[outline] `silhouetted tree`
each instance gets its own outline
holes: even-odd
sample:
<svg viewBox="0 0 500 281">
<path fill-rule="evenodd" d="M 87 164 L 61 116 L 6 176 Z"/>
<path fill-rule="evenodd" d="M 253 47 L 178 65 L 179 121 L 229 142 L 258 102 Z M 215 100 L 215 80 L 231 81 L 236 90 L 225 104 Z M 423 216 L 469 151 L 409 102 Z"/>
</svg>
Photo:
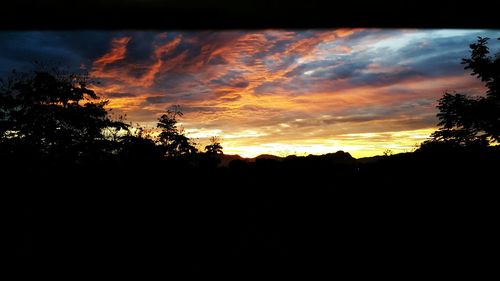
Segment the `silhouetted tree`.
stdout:
<svg viewBox="0 0 500 281">
<path fill-rule="evenodd" d="M 457 146 L 486 146 L 493 141 L 500 142 L 500 52 L 495 55 L 495 57 L 491 57 L 487 44 L 488 38 L 479 37 L 477 42 L 470 45 L 472 51 L 470 58 L 464 58 L 461 63 L 465 65 L 465 69 L 472 69 L 471 75 L 478 76 L 488 89 L 485 96 L 475 97 L 471 97 L 461 94 L 453 94 L 447 93 L 440 99 L 437 107 L 440 111 L 437 115 L 440 121 L 438 125 L 442 127 L 431 135 L 431 140 L 424 143 L 423 146 L 427 145 L 431 142 L 445 142 Z"/>
<path fill-rule="evenodd" d="M 500 52 L 497 52 L 494 57 L 491 58 L 489 49 L 487 45 L 489 38 L 478 37 L 478 42 L 470 45 L 471 50 L 471 57 L 462 59 L 462 64 L 464 64 L 466 69 L 472 69 L 471 75 L 477 76 L 483 83 L 484 81 L 487 88 L 487 97 L 493 99 L 500 99 Z"/>
<path fill-rule="evenodd" d="M 440 112 L 436 116 L 441 120 L 438 124 L 441 128 L 432 134 L 433 140 L 447 142 L 462 146 L 469 146 L 475 144 L 487 145 L 487 136 L 484 132 L 483 122 L 480 122 L 483 108 L 486 100 L 483 98 L 468 97 L 462 94 L 453 94 L 446 93 L 439 101 L 438 108 Z"/>
<path fill-rule="evenodd" d="M 394 154 L 392 150 L 388 148 L 384 150 L 383 153 L 384 156 L 390 156 Z"/>
<path fill-rule="evenodd" d="M 205 150 L 207 154 L 223 154 L 223 148 L 220 143 L 220 141 L 218 137 L 214 136 L 209 139 L 210 143 L 209 145 L 205 146 Z"/>
<path fill-rule="evenodd" d="M 159 142 L 163 149 L 166 156 L 178 156 L 182 155 L 191 154 L 198 152 L 196 148 L 192 142 L 189 138 L 185 136 L 182 129 L 177 128 L 177 117 L 183 115 L 181 111 L 179 106 L 173 106 L 171 110 L 170 108 L 165 115 L 164 113 L 159 119 L 156 127 L 161 129 L 159 136 Z"/>
<path fill-rule="evenodd" d="M 118 130 L 127 129 L 127 125 L 120 121 L 111 120 L 105 107 L 108 103 L 107 99 L 101 101 L 94 91 L 89 88 L 89 77 L 84 74 L 72 74 L 52 69 L 40 67 L 32 73 L 14 74 L 7 80 L 3 80 L 0 90 L 0 140 L 3 152 L 9 147 L 9 153 L 17 153 L 21 151 L 32 157 L 36 156 L 53 161 L 63 160 L 73 162 L 80 162 L 114 152 L 114 143 L 105 135 L 105 129 L 112 127 Z"/>
</svg>

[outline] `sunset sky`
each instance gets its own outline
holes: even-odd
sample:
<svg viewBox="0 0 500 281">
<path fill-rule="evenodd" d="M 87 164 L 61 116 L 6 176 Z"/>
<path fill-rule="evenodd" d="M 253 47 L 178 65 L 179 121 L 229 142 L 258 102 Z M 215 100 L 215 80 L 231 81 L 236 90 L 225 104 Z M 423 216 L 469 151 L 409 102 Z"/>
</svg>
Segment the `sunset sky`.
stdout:
<svg viewBox="0 0 500 281">
<path fill-rule="evenodd" d="M 127 121 L 147 127 L 154 127 L 158 117 L 173 105 L 180 105 L 184 115 L 180 120 L 187 135 L 202 144 L 207 144 L 207 137 L 220 136 L 225 153 L 251 157 L 266 153 L 284 156 L 290 154 L 320 154 L 344 150 L 357 157 L 381 154 L 386 148 L 396 152 L 410 151 L 436 129 L 436 102 L 446 90 L 478 95 L 484 91 L 481 83 L 464 70 L 459 61 L 469 54 L 469 45 L 479 36 L 491 37 L 490 48 L 497 51 L 500 32 L 488 30 L 339 29 L 331 30 L 179 31 L 132 31 L 0 32 L 0 73 L 3 78 L 13 69 L 28 70 L 34 60 L 57 63 L 70 68 L 86 70 L 101 84 L 94 86 L 99 95 L 110 100 L 109 107 L 119 114 L 126 113 Z"/>
</svg>

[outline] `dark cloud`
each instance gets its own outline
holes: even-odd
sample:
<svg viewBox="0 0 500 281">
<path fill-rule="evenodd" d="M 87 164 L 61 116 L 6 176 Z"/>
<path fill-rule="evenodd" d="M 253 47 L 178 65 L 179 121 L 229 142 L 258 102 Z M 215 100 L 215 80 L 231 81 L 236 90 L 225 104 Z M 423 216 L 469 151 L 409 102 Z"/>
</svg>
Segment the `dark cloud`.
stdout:
<svg viewBox="0 0 500 281">
<path fill-rule="evenodd" d="M 159 90 L 177 88 L 181 85 L 188 83 L 192 83 L 197 80 L 197 79 L 194 73 L 193 74 L 189 73 L 184 73 L 170 72 L 166 74 L 159 76 L 156 78 L 154 87 Z"/>
<path fill-rule="evenodd" d="M 401 119 L 400 125 L 403 130 L 414 129 L 426 128 L 434 126 L 437 122 L 437 118 L 434 113 L 429 113 L 431 114 L 423 114 L 420 116 L 416 117 L 412 117 L 402 120 Z"/>
<path fill-rule="evenodd" d="M 195 101 L 200 99 L 201 94 L 197 93 L 186 92 L 176 93 L 169 92 L 168 94 L 147 97 L 144 101 L 146 105 L 149 104 L 156 104 L 171 103 L 178 104 L 184 102 Z"/>
<path fill-rule="evenodd" d="M 31 62 L 36 60 L 63 66 L 72 69 L 78 69 L 82 64 L 89 68 L 94 59 L 100 56 L 108 50 L 110 41 L 113 36 L 113 32 L 100 32 L 81 31 L 77 32 L 0 32 L 0 62 L 5 55 L 9 60 L 7 65 L 5 62 L 0 63 L 0 73 L 13 68 L 22 69 L 29 69 Z"/>
<path fill-rule="evenodd" d="M 247 81 L 240 81 L 238 82 L 237 82 L 230 86 L 232 86 L 238 88 L 246 88 L 249 84 L 249 82 Z"/>
<path fill-rule="evenodd" d="M 240 71 L 229 71 L 224 75 L 216 79 L 209 81 L 210 84 L 217 86 L 223 86 L 235 88 L 246 88 L 249 84 L 249 82 L 245 80 L 243 76 L 244 72 Z"/>
<path fill-rule="evenodd" d="M 2 62 L 7 62 L 9 65 L 0 65 L 0 71 L 3 73 L 12 69 L 23 70 L 31 68 L 31 63 L 35 61 L 43 61 L 55 65 L 64 63 L 67 66 L 73 68 L 77 67 L 85 60 L 73 50 L 67 48 L 62 39 L 52 33 L 30 32 L 17 32 L 19 33 L 10 32 L 6 33 L 0 32 L 0 56 L 8 58 Z"/>
<path fill-rule="evenodd" d="M 146 103 L 153 104 L 158 104 L 167 103 L 172 101 L 172 98 L 167 96 L 150 96 L 152 97 L 148 97 L 145 99 Z"/>
<path fill-rule="evenodd" d="M 117 93 L 112 92 L 114 93 L 106 93 L 105 95 L 106 97 L 115 98 L 121 98 L 130 97 L 134 97 L 138 96 L 136 94 L 128 93 L 121 93 L 115 92 Z"/>
<path fill-rule="evenodd" d="M 215 56 L 209 60 L 208 59 L 208 64 L 211 65 L 218 65 L 227 64 L 227 61 L 223 59 L 220 55 L 216 55 L 218 56 Z"/>
<path fill-rule="evenodd" d="M 154 46 L 153 42 L 158 35 L 158 32 L 128 32 L 122 36 L 126 37 L 131 37 L 131 39 L 127 46 L 127 53 L 126 62 L 133 64 L 143 64 L 152 63 L 153 61 L 152 55 L 154 51 Z"/>
<path fill-rule="evenodd" d="M 361 71 L 365 69 L 371 62 L 367 60 L 361 60 L 359 61 L 344 62 L 340 61 L 337 65 L 329 65 L 332 67 L 327 67 L 318 70 L 311 74 L 311 77 L 318 78 L 323 78 L 335 80 L 341 79 L 354 78 L 358 78 L 362 75 Z"/>
<path fill-rule="evenodd" d="M 146 65 L 135 65 L 131 67 L 127 67 L 127 73 L 130 77 L 138 79 L 142 77 L 149 72 L 149 67 Z M 123 62 L 113 63 L 113 68 L 119 68 L 123 66 L 124 64 Z M 122 66 L 119 65 L 121 64 Z M 109 66 L 108 69 L 110 68 Z"/>
<path fill-rule="evenodd" d="M 420 72 L 414 70 L 408 69 L 404 69 L 406 70 L 397 71 L 390 73 L 376 73 L 362 74 L 355 76 L 349 81 L 352 86 L 381 86 L 394 84 L 403 82 L 411 78 L 417 78 L 425 75 Z"/>
<path fill-rule="evenodd" d="M 204 113 L 209 113 L 225 111 L 226 109 L 225 107 L 211 106 L 181 106 L 181 108 L 182 112 L 187 113 L 195 112 Z"/>
<path fill-rule="evenodd" d="M 256 94 L 271 94 L 273 93 L 282 86 L 282 83 L 279 81 L 275 81 L 271 82 L 266 82 L 262 83 L 258 86 L 254 88 L 253 92 Z"/>
</svg>

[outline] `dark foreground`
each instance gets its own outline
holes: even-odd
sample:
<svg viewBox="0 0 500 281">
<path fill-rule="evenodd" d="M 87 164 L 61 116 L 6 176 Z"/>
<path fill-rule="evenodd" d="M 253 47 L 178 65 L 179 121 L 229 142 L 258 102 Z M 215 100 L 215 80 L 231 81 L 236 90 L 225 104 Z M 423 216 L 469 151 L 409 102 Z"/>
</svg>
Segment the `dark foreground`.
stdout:
<svg viewBox="0 0 500 281">
<path fill-rule="evenodd" d="M 11 167 L 3 167 L 3 189 L 8 192 L 9 242 L 15 246 L 15 254 L 39 263 L 54 259 L 73 263 L 92 262 L 159 265 L 168 272 L 234 274 L 233 277 L 272 272 L 280 273 L 349 272 L 353 274 L 395 274 L 401 270 L 412 276 L 427 276 L 432 270 L 453 271 L 477 265 L 487 268 L 494 264 L 488 257 L 498 238 L 498 174 L 500 166 L 500 150 L 494 147 L 479 151 L 412 153 L 383 157 L 374 162 L 362 163 L 340 153 L 323 157 L 291 158 L 281 161 L 264 159 L 251 163 L 233 161 L 228 167 L 192 166 L 186 161 L 116 166 L 104 163 L 99 166 L 40 167 L 22 174 Z"/>
</svg>

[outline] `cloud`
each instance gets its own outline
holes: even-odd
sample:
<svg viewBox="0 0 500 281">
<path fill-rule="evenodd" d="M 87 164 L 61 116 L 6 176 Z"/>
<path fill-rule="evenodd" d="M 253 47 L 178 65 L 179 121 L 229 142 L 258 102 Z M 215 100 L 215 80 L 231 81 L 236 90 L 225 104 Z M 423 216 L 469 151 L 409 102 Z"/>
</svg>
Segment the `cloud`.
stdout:
<svg viewBox="0 0 500 281">
<path fill-rule="evenodd" d="M 222 101 L 224 103 L 232 102 L 240 100 L 242 97 L 241 95 L 237 94 L 232 94 L 230 95 L 226 95 L 219 98 L 218 100 Z"/>
<path fill-rule="evenodd" d="M 167 103 L 171 101 L 171 98 L 167 96 L 150 96 L 152 97 L 148 97 L 144 100 L 148 103 L 153 104 L 158 104 Z"/>
<path fill-rule="evenodd" d="M 105 96 L 111 98 L 127 98 L 134 97 L 138 96 L 136 94 L 128 93 L 120 93 L 113 92 L 109 93 L 106 93 Z"/>
<path fill-rule="evenodd" d="M 182 32 L 132 31 L 23 32 L 0 32 L 0 72 L 6 73 L 13 68 L 25 68 L 34 59 L 60 60 L 77 69 L 82 65 L 102 84 L 94 85 L 96 92 L 111 100 L 110 105 L 120 112 L 126 113 L 130 121 L 154 125 L 156 118 L 171 104 L 180 104 L 185 111 L 182 121 L 187 130 L 202 136 L 204 132 L 218 132 L 229 137 L 223 145 L 230 152 L 247 150 L 277 149 L 280 145 L 289 149 L 294 146 L 303 149 L 310 147 L 311 151 L 341 148 L 372 153 L 388 145 L 403 147 L 416 140 L 411 134 L 421 136 L 435 127 L 436 121 L 435 101 L 448 89 L 474 94 L 484 92 L 484 86 L 460 66 L 461 58 L 469 55 L 468 46 L 478 35 L 496 38 L 495 32 L 482 30 L 337 29 L 333 30 L 187 31 Z M 497 40 L 491 40 L 492 51 L 498 49 L 500 44 Z"/>
<path fill-rule="evenodd" d="M 63 67 L 73 70 L 78 70 L 80 65 L 89 62 L 93 59 L 88 57 L 89 53 L 85 52 L 81 45 L 78 49 L 59 32 L 35 32 L 31 31 L 15 32 L 6 32 L 4 31 L 0 33 L 0 70 L 2 76 L 14 69 L 22 71 L 34 68 L 31 62 L 38 61 L 43 62 L 52 66 Z M 97 41 L 102 40 L 104 36 L 95 36 Z M 99 49 L 94 47 L 88 51 Z M 103 40 L 108 41 L 108 37 Z"/>
<path fill-rule="evenodd" d="M 116 38 L 111 41 L 111 49 L 110 51 L 94 61 L 94 67 L 99 68 L 105 67 L 107 65 L 124 59 L 127 49 L 127 45 L 131 39 L 130 37 L 123 37 L 121 38 Z"/>
<path fill-rule="evenodd" d="M 221 77 L 219 77 L 216 79 L 209 81 L 209 85 L 210 84 L 215 87 L 219 87 L 228 88 L 236 90 L 243 89 L 247 87 L 250 83 L 244 77 L 245 72 L 241 71 L 237 71 L 231 70 L 225 74 Z"/>
<path fill-rule="evenodd" d="M 221 112 L 225 110 L 225 108 L 224 107 L 210 106 L 182 106 L 181 108 L 182 112 L 187 114 L 190 113 L 194 112 L 199 113 L 208 113 Z"/>
</svg>

